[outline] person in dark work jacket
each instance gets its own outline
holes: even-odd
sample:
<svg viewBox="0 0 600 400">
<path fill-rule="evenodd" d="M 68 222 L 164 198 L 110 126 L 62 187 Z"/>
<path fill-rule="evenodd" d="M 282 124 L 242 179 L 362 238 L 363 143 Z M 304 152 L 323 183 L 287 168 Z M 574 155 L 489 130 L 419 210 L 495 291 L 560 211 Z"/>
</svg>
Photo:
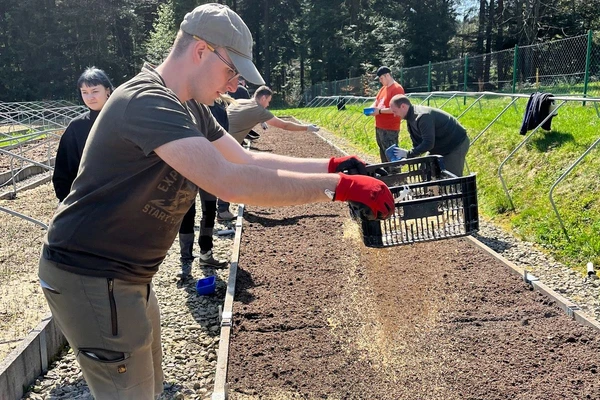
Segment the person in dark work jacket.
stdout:
<svg viewBox="0 0 600 400">
<path fill-rule="evenodd" d="M 397 95 L 390 100 L 390 108 L 395 115 L 406 121 L 408 131 L 414 148 L 401 155 L 410 158 L 416 157 L 426 152 L 432 155 L 441 155 L 444 159 L 445 168 L 457 176 L 462 176 L 466 156 L 470 143 L 465 129 L 453 116 L 442 110 L 419 105 L 413 106 L 407 96 Z M 402 153 L 406 150 L 399 149 Z"/>
<path fill-rule="evenodd" d="M 199 187 L 199 193 L 201 201 L 202 213 L 200 224 L 200 234 L 198 242 L 200 248 L 199 265 L 217 268 L 223 268 L 229 263 L 225 260 L 216 259 L 213 254 L 213 236 L 216 213 L 217 213 L 217 203 L 228 211 L 229 207 L 229 203 L 216 198 L 215 196 Z M 193 247 L 195 236 L 194 232 L 196 211 L 196 205 L 194 201 L 190 208 L 183 218 L 178 234 L 179 238 L 181 270 L 180 276 L 182 280 L 188 279 L 191 275 L 194 258 L 193 251 Z M 225 130 L 229 131 L 229 123 L 226 110 L 227 98 L 217 99 L 213 105 L 209 107 L 211 113 L 216 120 Z M 198 103 L 194 100 L 189 100 L 187 103 L 192 112 L 198 108 Z"/>
<path fill-rule="evenodd" d="M 82 156 L 84 147 L 92 127 L 100 111 L 108 99 L 113 89 L 112 83 L 104 71 L 95 67 L 89 67 L 82 73 L 77 82 L 77 87 L 85 104 L 90 110 L 71 121 L 61 137 L 57 152 L 52 180 L 56 196 L 61 203 L 69 193 L 73 182 L 77 174 Z"/>
<path fill-rule="evenodd" d="M 248 89 L 247 89 L 245 80 L 243 77 L 239 77 L 238 80 L 238 86 L 235 92 L 228 93 L 232 98 L 236 100 L 241 99 L 251 99 Z"/>
</svg>

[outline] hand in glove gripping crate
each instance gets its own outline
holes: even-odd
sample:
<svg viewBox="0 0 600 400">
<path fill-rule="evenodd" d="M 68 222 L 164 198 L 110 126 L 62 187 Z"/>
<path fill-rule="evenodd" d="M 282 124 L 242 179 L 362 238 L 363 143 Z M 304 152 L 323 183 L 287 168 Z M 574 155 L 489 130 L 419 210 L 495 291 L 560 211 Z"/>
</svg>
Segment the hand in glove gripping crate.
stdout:
<svg viewBox="0 0 600 400">
<path fill-rule="evenodd" d="M 476 176 L 472 174 L 464 177 L 458 177 L 444 169 L 442 156 L 427 156 L 388 163 L 367 166 L 367 173 L 385 182 L 394 196 L 395 210 L 392 216 L 385 220 L 374 220 L 367 210 L 359 204 L 350 204 L 350 212 L 359 225 L 365 245 L 369 247 L 385 247 L 464 236 L 476 232 L 479 228 L 477 201 Z M 387 175 L 378 173 L 382 168 L 387 171 Z"/>
</svg>

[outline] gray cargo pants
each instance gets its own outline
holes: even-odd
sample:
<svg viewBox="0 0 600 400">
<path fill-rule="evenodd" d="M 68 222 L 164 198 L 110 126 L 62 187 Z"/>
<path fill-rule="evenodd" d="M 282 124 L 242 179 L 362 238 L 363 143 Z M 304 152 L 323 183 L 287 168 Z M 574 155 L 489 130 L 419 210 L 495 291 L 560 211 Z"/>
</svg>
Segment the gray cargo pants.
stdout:
<svg viewBox="0 0 600 400">
<path fill-rule="evenodd" d="M 136 284 L 117 279 L 110 279 L 74 274 L 57 268 L 55 263 L 41 257 L 39 267 L 39 275 L 44 293 L 55 320 L 71 346 L 92 394 L 96 399 L 143 400 L 155 399 L 163 390 L 162 353 L 160 331 L 160 313 L 156 295 L 151 284 Z"/>
</svg>

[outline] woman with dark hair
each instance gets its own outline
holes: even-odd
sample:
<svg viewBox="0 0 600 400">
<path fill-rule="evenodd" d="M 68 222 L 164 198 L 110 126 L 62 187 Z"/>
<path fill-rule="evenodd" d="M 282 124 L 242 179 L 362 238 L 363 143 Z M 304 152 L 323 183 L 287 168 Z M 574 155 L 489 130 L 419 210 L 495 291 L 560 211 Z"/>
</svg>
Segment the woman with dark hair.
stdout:
<svg viewBox="0 0 600 400">
<path fill-rule="evenodd" d="M 94 122 L 113 90 L 112 83 L 104 71 L 95 67 L 89 67 L 82 73 L 77 82 L 77 87 L 84 103 L 90 110 L 72 120 L 62 135 L 57 152 L 52 180 L 57 199 L 62 202 L 71 190 L 71 186 L 77 174 L 84 147 Z"/>
</svg>

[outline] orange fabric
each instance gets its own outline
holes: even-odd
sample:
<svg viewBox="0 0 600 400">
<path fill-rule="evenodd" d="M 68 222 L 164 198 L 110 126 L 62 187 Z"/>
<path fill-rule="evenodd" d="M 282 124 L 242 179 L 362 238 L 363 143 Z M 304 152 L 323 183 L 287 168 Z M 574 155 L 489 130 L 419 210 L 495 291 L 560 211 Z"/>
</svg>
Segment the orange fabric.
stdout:
<svg viewBox="0 0 600 400">
<path fill-rule="evenodd" d="M 382 87 L 379 91 L 376 97 L 375 104 L 375 108 L 389 108 L 390 101 L 392 97 L 398 94 L 405 94 L 403 87 L 399 83 L 395 82 L 390 86 Z M 375 126 L 378 128 L 388 130 L 394 130 L 399 131 L 401 119 L 391 114 L 380 114 L 375 116 Z"/>
</svg>

